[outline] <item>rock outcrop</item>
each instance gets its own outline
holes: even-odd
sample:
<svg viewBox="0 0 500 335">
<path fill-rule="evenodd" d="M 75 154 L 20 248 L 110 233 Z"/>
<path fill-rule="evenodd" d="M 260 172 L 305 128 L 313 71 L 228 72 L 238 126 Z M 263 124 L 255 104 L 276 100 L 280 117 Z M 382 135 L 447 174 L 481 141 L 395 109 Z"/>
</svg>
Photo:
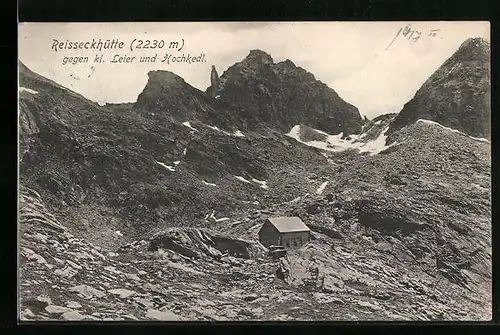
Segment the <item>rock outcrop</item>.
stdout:
<svg viewBox="0 0 500 335">
<path fill-rule="evenodd" d="M 196 258 L 205 257 L 209 257 L 219 259 L 224 255 L 247 259 L 251 258 L 255 258 L 264 254 L 264 249 L 254 242 L 250 242 L 235 238 L 231 238 L 226 236 L 222 236 L 202 229 L 171 229 L 166 231 L 159 233 L 152 237 L 149 246 L 149 250 L 154 251 L 161 249 L 169 249 L 187 257 L 192 257 Z"/>
<path fill-rule="evenodd" d="M 344 134 L 359 133 L 362 123 L 362 119 L 357 108 L 346 102 L 332 89 L 325 84 L 315 79 L 314 75 L 297 66 L 291 60 L 275 63 L 270 55 L 260 50 L 251 50 L 248 56 L 243 60 L 230 67 L 222 74 L 219 92 L 220 98 L 226 102 L 241 109 L 240 118 L 256 116 L 262 124 L 269 124 L 282 131 L 288 131 L 295 125 L 301 123 L 334 135 L 344 131 Z"/>
<path fill-rule="evenodd" d="M 197 116 L 201 110 L 210 108 L 205 102 L 201 91 L 198 90 L 185 82 L 183 78 L 169 71 L 158 70 L 148 72 L 148 81 L 145 87 L 138 97 L 135 106 L 136 108 L 146 110 L 150 112 L 161 113 L 169 115 L 178 120 L 188 120 Z"/>
<path fill-rule="evenodd" d="M 215 67 L 215 65 L 212 65 L 210 80 L 211 84 L 207 91 L 210 96 L 214 98 L 218 97 L 218 94 L 220 86 L 220 80 L 219 76 Z"/>
<path fill-rule="evenodd" d="M 490 43 L 481 38 L 472 38 L 465 41 L 460 47 L 422 86 L 415 95 L 403 108 L 392 123 L 389 134 L 419 119 L 426 119 L 440 123 L 444 126 L 459 130 L 475 137 L 491 138 L 491 124 L 490 51 Z"/>
</svg>

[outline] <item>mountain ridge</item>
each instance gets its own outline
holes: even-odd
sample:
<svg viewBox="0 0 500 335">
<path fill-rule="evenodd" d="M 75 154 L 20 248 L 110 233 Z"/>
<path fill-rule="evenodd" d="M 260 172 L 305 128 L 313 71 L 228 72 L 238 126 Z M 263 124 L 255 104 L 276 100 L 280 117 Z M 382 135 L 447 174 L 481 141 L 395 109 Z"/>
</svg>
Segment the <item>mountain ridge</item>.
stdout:
<svg viewBox="0 0 500 335">
<path fill-rule="evenodd" d="M 253 115 L 257 115 L 262 122 L 270 123 L 282 131 L 289 131 L 294 124 L 305 123 L 313 127 L 334 134 L 343 133 L 359 133 L 362 121 L 361 116 L 357 108 L 341 99 L 335 91 L 320 81 L 315 79 L 314 75 L 302 68 L 298 67 L 289 59 L 275 64 L 270 55 L 258 49 L 254 49 L 242 60 L 229 67 L 220 77 L 220 83 L 218 89 L 210 87 L 206 90 L 216 91 L 222 100 L 248 111 Z M 245 118 L 248 113 L 240 116 Z"/>
<path fill-rule="evenodd" d="M 299 110 L 316 98 L 308 94 L 327 90 L 332 116 L 345 104 L 319 82 L 289 61 L 274 64 L 270 55 L 254 50 L 247 62 L 221 74 L 210 73 L 217 90 L 201 92 L 170 71 L 152 71 L 137 103 L 101 106 L 25 69 L 20 70 L 20 83 L 29 89 L 19 93 L 20 135 L 20 308 L 22 320 L 232 320 L 421 320 L 490 320 L 491 316 L 491 144 L 432 121 L 407 122 L 399 129 L 387 132 L 399 114 L 383 114 L 372 120 L 360 120 L 354 111 L 341 127 L 321 126 L 321 106 L 304 120 Z M 270 258 L 258 241 L 258 232 L 267 217 L 298 216 L 312 230 L 312 240 L 279 259 Z M 290 114 L 280 111 L 288 94 L 298 94 L 297 109 Z M 281 94 L 273 101 L 271 91 Z"/>
<path fill-rule="evenodd" d="M 472 136 L 490 138 L 491 134 L 490 125 L 491 94 L 490 83 L 490 43 L 481 38 L 470 38 L 463 42 L 456 52 L 445 61 L 424 83 L 417 91 L 413 98 L 405 104 L 403 108 L 393 122 L 389 130 L 389 134 L 419 119 L 426 119 L 437 122 L 445 126 L 462 131 Z"/>
</svg>

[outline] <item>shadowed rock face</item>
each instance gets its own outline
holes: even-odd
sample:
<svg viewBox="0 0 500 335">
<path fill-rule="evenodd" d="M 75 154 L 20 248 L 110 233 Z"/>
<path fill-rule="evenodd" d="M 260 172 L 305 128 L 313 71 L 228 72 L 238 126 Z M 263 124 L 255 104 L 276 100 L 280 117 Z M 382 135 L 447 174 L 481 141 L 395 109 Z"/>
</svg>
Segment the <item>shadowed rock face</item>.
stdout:
<svg viewBox="0 0 500 335">
<path fill-rule="evenodd" d="M 297 66 L 289 60 L 278 63 L 274 63 L 270 55 L 260 50 L 252 50 L 244 60 L 230 67 L 220 78 L 221 82 L 219 92 L 221 99 L 246 111 L 247 115 L 240 115 L 244 118 L 249 114 L 255 116 L 262 122 L 266 124 L 271 124 L 282 131 L 287 131 L 296 124 L 303 123 L 331 134 L 337 134 L 343 131 L 346 134 L 360 132 L 362 120 L 357 108 L 342 100 L 335 91 L 323 83 L 315 79 L 312 74 Z"/>
<path fill-rule="evenodd" d="M 412 100 L 407 103 L 392 123 L 389 134 L 419 119 L 428 119 L 439 123 L 445 126 L 462 131 L 472 136 L 490 138 L 490 111 L 491 107 L 490 74 L 490 43 L 480 38 L 472 38 L 465 41 L 460 47 L 422 86 L 417 92 Z"/>
</svg>

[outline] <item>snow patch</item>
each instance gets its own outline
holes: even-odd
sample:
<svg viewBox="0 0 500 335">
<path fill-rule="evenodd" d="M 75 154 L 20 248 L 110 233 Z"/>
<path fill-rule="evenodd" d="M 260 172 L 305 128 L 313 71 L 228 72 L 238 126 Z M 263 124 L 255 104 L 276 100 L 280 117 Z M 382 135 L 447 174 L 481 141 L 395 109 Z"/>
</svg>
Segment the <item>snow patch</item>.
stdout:
<svg viewBox="0 0 500 335">
<path fill-rule="evenodd" d="M 260 187 L 264 189 L 268 189 L 269 188 L 267 184 L 267 181 L 261 181 L 254 178 L 252 178 L 252 181 L 255 183 L 260 184 Z"/>
<path fill-rule="evenodd" d="M 235 175 L 234 177 L 239 180 L 243 182 L 248 183 L 250 184 L 251 182 L 243 177 L 241 176 L 237 176 Z"/>
<path fill-rule="evenodd" d="M 366 133 L 362 133 L 359 137 L 359 139 L 362 139 L 368 135 L 368 132 L 364 132 Z"/>
<path fill-rule="evenodd" d="M 389 127 L 387 126 L 380 134 L 375 140 L 369 141 L 360 147 L 359 148 L 360 152 L 368 152 L 373 155 L 377 154 L 386 149 L 396 144 L 397 143 L 394 143 L 390 145 L 386 145 L 386 142 L 387 136 L 384 134 L 388 131 Z"/>
<path fill-rule="evenodd" d="M 183 156 L 186 156 L 187 150 L 187 146 L 183 151 Z"/>
<path fill-rule="evenodd" d="M 208 125 L 206 126 L 212 129 L 220 132 L 221 130 L 216 126 Z"/>
<path fill-rule="evenodd" d="M 218 186 L 214 183 L 211 183 L 207 182 L 204 180 L 201 181 L 206 185 L 211 186 L 217 187 L 215 186 Z"/>
<path fill-rule="evenodd" d="M 245 137 L 245 135 L 239 130 L 237 130 L 234 134 L 233 132 L 233 136 L 238 137 Z"/>
<path fill-rule="evenodd" d="M 174 161 L 173 164 L 176 165 L 180 164 L 181 161 Z"/>
<path fill-rule="evenodd" d="M 327 181 L 325 182 L 323 182 L 316 191 L 316 194 L 320 194 L 318 195 L 322 194 L 325 188 L 328 184 L 329 182 Z"/>
<path fill-rule="evenodd" d="M 184 122 L 181 124 L 195 131 L 199 131 L 198 130 L 192 127 L 189 121 L 185 121 L 187 122 Z"/>
<path fill-rule="evenodd" d="M 227 132 L 222 130 L 216 126 L 208 125 L 206 126 L 212 129 L 225 134 L 226 135 L 231 135 Z"/>
<path fill-rule="evenodd" d="M 295 125 L 290 131 L 290 132 L 285 135 L 293 138 L 299 142 L 309 146 L 315 147 L 326 151 L 339 152 L 349 149 L 359 149 L 360 152 L 368 152 L 372 155 L 377 154 L 395 144 L 395 143 L 388 146 L 385 144 L 387 136 L 385 134 L 389 128 L 388 126 L 382 131 L 378 138 L 372 141 L 364 142 L 359 141 L 360 136 L 356 134 L 349 135 L 349 139 L 343 139 L 343 133 L 336 135 L 330 135 L 319 130 L 313 129 L 316 131 L 327 136 L 326 141 L 302 141 L 300 138 L 300 125 Z"/>
<path fill-rule="evenodd" d="M 170 171 L 174 172 L 175 171 L 175 167 L 167 165 L 161 162 L 157 161 L 156 162 L 156 163 L 164 167 Z"/>
<path fill-rule="evenodd" d="M 300 125 L 295 125 L 290 131 L 289 133 L 285 134 L 285 135 L 293 138 L 299 141 L 300 141 Z"/>
<path fill-rule="evenodd" d="M 215 222 L 221 222 L 225 221 L 230 220 L 230 219 L 226 217 L 220 218 L 216 218 L 215 213 L 215 209 L 211 214 L 206 216 L 205 219 L 212 220 Z"/>
<path fill-rule="evenodd" d="M 206 216 L 207 219 L 215 219 L 215 210 L 213 210 L 212 213 Z"/>
<path fill-rule="evenodd" d="M 116 232 L 115 230 L 115 234 L 121 237 L 125 236 L 118 230 Z"/>
<path fill-rule="evenodd" d="M 252 182 L 260 185 L 258 186 L 264 189 L 269 189 L 268 184 L 267 186 L 267 181 L 263 181 L 253 178 L 252 177 L 251 181 L 241 176 L 237 176 L 235 175 L 234 177 L 239 180 L 243 182 L 251 184 Z"/>
<path fill-rule="evenodd" d="M 36 91 L 25 87 L 19 87 L 19 92 L 23 92 L 24 91 L 32 94 L 36 94 L 40 93 Z"/>
<path fill-rule="evenodd" d="M 444 126 L 437 122 L 425 119 L 419 119 L 415 122 L 418 123 L 423 123 L 427 124 L 436 125 L 444 129 L 470 138 L 477 141 L 488 143 L 490 143 L 490 141 L 484 138 L 479 138 L 471 136 L 461 131 Z"/>
</svg>

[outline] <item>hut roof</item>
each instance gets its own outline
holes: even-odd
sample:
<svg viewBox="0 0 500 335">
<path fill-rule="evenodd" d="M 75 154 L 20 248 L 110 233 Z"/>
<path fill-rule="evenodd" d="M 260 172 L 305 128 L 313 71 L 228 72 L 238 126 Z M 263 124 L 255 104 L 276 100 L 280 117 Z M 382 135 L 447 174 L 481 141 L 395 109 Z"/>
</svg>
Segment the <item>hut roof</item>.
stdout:
<svg viewBox="0 0 500 335">
<path fill-rule="evenodd" d="M 268 220 L 280 233 L 293 232 L 297 232 L 310 231 L 310 230 L 299 217 L 275 217 L 273 218 L 268 218 Z"/>
</svg>

